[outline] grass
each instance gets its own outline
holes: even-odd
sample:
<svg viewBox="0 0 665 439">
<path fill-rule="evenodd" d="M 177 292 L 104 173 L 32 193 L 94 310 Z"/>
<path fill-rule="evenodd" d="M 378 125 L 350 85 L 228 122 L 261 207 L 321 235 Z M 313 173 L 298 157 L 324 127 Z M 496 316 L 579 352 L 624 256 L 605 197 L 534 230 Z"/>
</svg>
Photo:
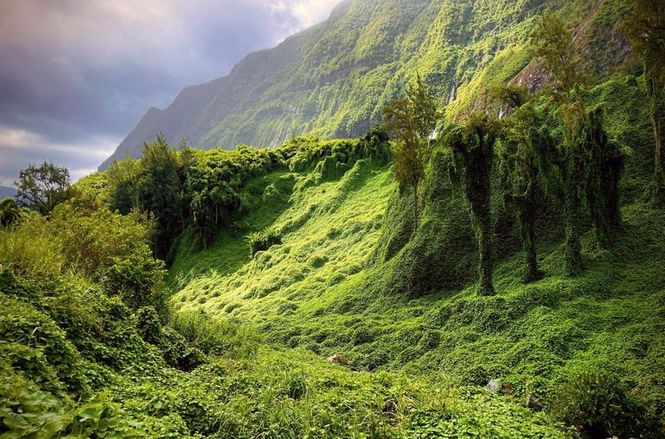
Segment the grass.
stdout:
<svg viewBox="0 0 665 439">
<path fill-rule="evenodd" d="M 113 391 L 125 402 L 130 416 L 150 416 L 164 419 L 167 414 L 179 414 L 192 432 L 222 438 L 252 437 L 281 438 L 364 438 L 369 437 L 384 438 L 449 437 L 454 434 L 471 437 L 467 432 L 475 430 L 488 437 L 509 438 L 513 437 L 562 438 L 567 437 L 553 420 L 542 413 L 534 413 L 505 399 L 479 389 L 451 387 L 444 375 L 415 378 L 396 372 L 359 373 L 331 364 L 304 350 L 277 350 L 263 348 L 250 358 L 241 361 L 222 358 L 185 376 L 179 373 L 167 374 L 156 382 L 147 380 L 129 385 L 122 383 Z"/>
<path fill-rule="evenodd" d="M 540 245 L 540 264 L 547 275 L 544 280 L 527 286 L 519 282 L 523 255 L 518 251 L 502 257 L 495 270 L 497 297 L 476 297 L 474 285 L 433 292 L 418 298 L 386 287 L 396 273 L 398 256 L 388 261 L 376 260 L 373 251 L 383 238 L 385 212 L 397 188 L 388 169 L 361 162 L 341 178 L 323 182 L 316 175 L 294 174 L 296 181 L 289 199 L 270 224 L 258 209 L 242 218 L 253 231 L 267 226 L 281 233 L 283 243 L 253 257 L 233 258 L 235 270 L 215 271 L 211 266 L 216 257 L 239 252 L 244 238 L 224 236 L 203 259 L 188 259 L 188 270 L 199 274 L 176 286 L 172 302 L 175 308 L 185 312 L 199 311 L 217 319 L 229 319 L 256 327 L 267 343 L 283 352 L 312 352 L 305 357 L 313 360 L 343 351 L 351 360 L 350 369 L 361 372 L 407 373 L 419 379 L 443 374 L 453 386 L 483 386 L 493 379 L 509 384 L 509 398 L 521 405 L 534 404 L 554 413 L 557 392 L 578 369 L 598 369 L 615 372 L 628 387 L 631 397 L 643 404 L 650 416 L 663 420 L 665 356 L 665 277 L 662 273 L 662 256 L 665 252 L 665 215 L 637 201 L 623 207 L 625 229 L 612 252 L 598 248 L 591 230 L 584 236 L 583 247 L 586 269 L 583 276 L 569 280 L 562 271 L 563 245 L 550 237 Z M 170 275 L 176 278 L 182 275 L 177 264 Z M 455 203 L 442 204 L 444 209 L 460 209 Z M 560 236 L 559 232 L 548 230 L 547 236 Z M 640 181 L 631 173 L 629 182 Z"/>
<path fill-rule="evenodd" d="M 376 169 L 365 161 L 360 161 L 340 181 L 326 182 L 311 186 L 311 176 L 300 176 L 291 197 L 292 205 L 282 213 L 270 227 L 281 233 L 283 243 L 258 254 L 252 259 L 248 258 L 249 250 L 241 235 L 233 239 L 227 234 L 214 245 L 234 254 L 230 260 L 234 264 L 243 261 L 234 272 L 212 271 L 191 281 L 173 297 L 174 304 L 183 308 L 199 308 L 211 314 L 246 318 L 250 315 L 261 314 L 268 316 L 276 310 L 286 314 L 292 311 L 294 302 L 306 303 L 320 295 L 325 290 L 360 272 L 380 234 L 379 228 L 388 196 L 393 189 L 392 177 L 383 169 Z M 215 264 L 216 252 L 211 249 L 199 255 L 199 260 L 188 260 L 188 270 L 201 273 Z M 252 231 L 266 225 L 259 220 L 263 218 L 260 209 L 244 218 Z M 172 279 L 183 278 L 177 264 L 172 271 Z M 376 203 L 378 197 L 385 199 L 383 203 Z M 280 294 L 271 294 L 278 290 Z"/>
<path fill-rule="evenodd" d="M 407 193 L 399 193 L 388 166 L 360 159 L 350 169 L 325 158 L 311 171 L 276 172 L 250 181 L 244 189 L 240 211 L 208 249 L 192 249 L 189 236 L 182 237 L 167 282 L 174 291 L 161 315 L 152 306 L 129 308 L 100 281 L 99 268 L 86 269 L 78 257 L 93 247 L 103 261 L 121 248 L 130 268 L 137 253 L 148 257 L 147 226 L 103 209 L 88 213 L 65 210 L 47 220 L 36 217 L 0 232 L 0 434 L 9 437 L 57 437 L 72 435 L 93 437 L 430 438 L 468 438 L 663 437 L 665 410 L 665 280 L 663 273 L 665 213 L 641 202 L 638 191 L 648 176 L 642 163 L 650 145 L 628 145 L 631 138 L 644 139 L 644 125 L 634 124 L 629 110 L 617 108 L 616 99 L 639 105 L 638 81 L 616 77 L 590 92 L 591 103 L 610 101 L 609 131 L 631 149 L 624 187 L 624 228 L 611 250 L 599 248 L 590 229 L 583 235 L 584 274 L 574 279 L 564 276 L 560 218 L 556 211 L 541 215 L 539 257 L 546 278 L 530 285 L 520 283 L 523 260 L 511 223 L 495 198 L 499 251 L 495 272 L 497 296 L 478 298 L 472 276 L 475 271 L 475 247 L 465 204 L 447 181 L 447 152 L 436 149 L 422 192 L 424 207 L 418 228 L 413 231 Z M 282 241 L 251 255 L 247 237 L 267 229 Z M 93 226 L 87 244 L 71 239 L 85 225 Z M 350 359 L 342 366 L 326 359 L 334 354 Z M 496 383 L 496 390 L 484 389 L 489 382 Z"/>
<path fill-rule="evenodd" d="M 297 174 L 293 174 L 285 172 L 275 172 L 265 176 L 256 178 L 247 185 L 245 196 L 245 210 L 251 210 L 247 217 L 240 221 L 235 222 L 223 230 L 219 238 L 209 247 L 202 250 L 188 245 L 192 238 L 190 233 L 186 234 L 180 246 L 172 269 L 167 279 L 170 284 L 176 286 L 181 286 L 204 272 L 221 276 L 234 272 L 252 258 L 244 238 L 247 233 L 260 231 L 273 223 L 280 214 L 288 205 L 289 195 Z"/>
</svg>

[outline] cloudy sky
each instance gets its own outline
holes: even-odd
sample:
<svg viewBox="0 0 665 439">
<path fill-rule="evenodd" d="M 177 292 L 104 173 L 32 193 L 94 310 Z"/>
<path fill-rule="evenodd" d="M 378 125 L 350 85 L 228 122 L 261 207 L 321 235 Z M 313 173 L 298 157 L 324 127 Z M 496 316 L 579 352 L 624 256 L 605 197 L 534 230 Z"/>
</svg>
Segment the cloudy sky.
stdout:
<svg viewBox="0 0 665 439">
<path fill-rule="evenodd" d="M 204 82 L 227 74 L 233 65 L 249 52 L 274 46 L 287 36 L 325 19 L 338 0 L 0 0 L 0 185 L 10 185 L 16 178 L 19 170 L 30 164 L 48 160 L 70 169 L 75 179 L 94 170 L 114 149 L 150 106 L 166 107 L 184 86 Z"/>
</svg>

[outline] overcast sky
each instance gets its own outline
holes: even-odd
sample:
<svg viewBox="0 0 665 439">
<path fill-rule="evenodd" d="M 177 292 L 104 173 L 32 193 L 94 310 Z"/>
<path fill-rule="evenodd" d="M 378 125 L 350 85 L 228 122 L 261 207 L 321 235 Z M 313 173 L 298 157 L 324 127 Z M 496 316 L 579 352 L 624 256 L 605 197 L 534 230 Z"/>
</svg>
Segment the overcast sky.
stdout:
<svg viewBox="0 0 665 439">
<path fill-rule="evenodd" d="M 339 0 L 0 0 L 0 185 L 10 185 L 17 177 L 18 171 L 29 164 L 49 160 L 70 170 L 75 179 L 93 171 L 115 148 L 150 106 L 166 107 L 183 87 L 207 81 L 227 74 L 233 65 L 250 52 L 274 46 L 289 35 L 325 19 Z"/>
</svg>

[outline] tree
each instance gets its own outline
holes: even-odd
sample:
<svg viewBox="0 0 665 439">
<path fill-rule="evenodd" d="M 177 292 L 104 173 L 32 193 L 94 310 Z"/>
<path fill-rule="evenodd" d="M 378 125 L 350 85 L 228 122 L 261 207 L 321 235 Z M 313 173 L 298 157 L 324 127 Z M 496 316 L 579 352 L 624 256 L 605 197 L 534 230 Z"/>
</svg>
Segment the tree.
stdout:
<svg viewBox="0 0 665 439">
<path fill-rule="evenodd" d="M 419 216 L 418 186 L 425 174 L 424 167 L 431 151 L 430 144 L 430 139 L 439 117 L 435 102 L 418 75 L 416 82 L 407 88 L 407 97 L 393 101 L 383 109 L 384 125 L 390 130 L 397 141 L 393 149 L 393 172 L 396 179 L 401 185 L 408 185 L 412 188 L 415 224 L 417 228 Z"/>
<path fill-rule="evenodd" d="M 587 202 L 591 212 L 591 216 L 598 241 L 603 247 L 609 247 L 613 242 L 614 235 L 622 228 L 619 204 L 619 182 L 623 172 L 624 164 L 624 156 L 617 144 L 609 140 L 608 136 L 603 127 L 603 109 L 599 106 L 587 112 L 586 121 L 586 146 L 590 163 L 588 169 L 586 186 L 587 192 Z"/>
<path fill-rule="evenodd" d="M 661 0 L 631 0 L 627 3 L 630 9 L 623 26 L 624 32 L 628 38 L 635 53 L 642 58 L 644 65 L 644 74 L 647 85 L 647 92 L 654 135 L 654 194 L 661 203 L 665 203 L 665 155 L 662 148 L 663 131 L 665 127 L 665 3 Z"/>
<path fill-rule="evenodd" d="M 420 75 L 417 75 L 415 84 L 412 84 L 407 87 L 407 98 L 412 108 L 415 125 L 415 129 L 420 139 L 428 141 L 433 132 L 440 117 L 435 100 L 427 88 L 422 81 Z"/>
<path fill-rule="evenodd" d="M 109 202 L 111 211 L 117 211 L 123 215 L 127 215 L 134 209 L 139 207 L 138 194 L 138 189 L 139 161 L 131 158 L 127 158 L 123 160 L 114 162 L 112 166 L 106 171 L 109 186 L 110 198 Z"/>
<path fill-rule="evenodd" d="M 521 239 L 526 256 L 524 282 L 529 283 L 541 279 L 544 274 L 538 269 L 537 258 L 536 235 L 536 222 L 539 203 L 543 196 L 543 175 L 547 173 L 547 154 L 540 154 L 544 150 L 549 150 L 553 148 L 555 142 L 545 126 L 539 114 L 530 106 L 517 108 L 506 122 L 502 131 L 498 156 L 500 160 L 499 167 L 500 181 L 505 203 L 515 211 L 520 231 Z"/>
<path fill-rule="evenodd" d="M 21 215 L 21 210 L 16 202 L 13 198 L 6 198 L 0 201 L 0 225 L 3 227 L 7 227 L 16 223 L 20 219 Z"/>
<path fill-rule="evenodd" d="M 558 114 L 563 127 L 563 144 L 557 149 L 551 149 L 549 157 L 559 170 L 558 175 L 561 183 L 560 194 L 563 202 L 566 238 L 565 263 L 566 272 L 571 276 L 579 274 L 583 268 L 580 239 L 582 223 L 581 218 L 582 202 L 587 169 L 587 158 L 584 148 L 586 143 L 584 129 L 586 121 L 586 113 L 579 89 L 586 79 L 585 68 L 573 39 L 572 33 L 556 15 L 548 11 L 539 20 L 531 37 L 531 45 L 534 55 L 539 58 L 543 67 L 551 75 L 553 80 L 548 92 L 559 105 Z"/>
<path fill-rule="evenodd" d="M 497 127 L 496 122 L 481 114 L 472 114 L 465 126 L 452 126 L 444 138 L 444 145 L 453 151 L 455 180 L 460 182 L 471 211 L 474 222 L 479 249 L 479 272 L 480 282 L 478 291 L 479 295 L 495 295 L 492 277 L 494 261 L 493 236 L 493 226 L 491 210 L 491 190 L 490 175 L 492 167 L 494 154 L 494 146 L 497 134 Z"/>
<path fill-rule="evenodd" d="M 559 102 L 568 103 L 574 101 L 573 90 L 577 87 L 585 83 L 587 78 L 587 70 L 580 53 L 574 41 L 572 32 L 556 14 L 548 9 L 536 24 L 530 40 L 532 55 L 540 60 L 542 67 L 551 75 L 552 80 L 548 88 L 549 94 L 555 97 Z"/>
<path fill-rule="evenodd" d="M 169 145 L 163 135 L 159 134 L 154 142 L 144 145 L 143 156 L 138 160 L 130 158 L 117 162 L 107 171 L 109 186 L 111 210 L 126 215 L 135 209 L 152 214 L 155 219 L 156 227 L 154 239 L 154 253 L 161 258 L 166 258 L 175 240 L 184 229 L 186 213 L 185 202 L 185 194 L 186 170 L 193 157 L 193 151 L 181 143 L 179 151 Z"/>
<path fill-rule="evenodd" d="M 174 241 L 180 234 L 184 228 L 183 195 L 183 187 L 182 174 L 178 151 L 168 145 L 163 135 L 159 134 L 155 142 L 144 145 L 144 152 L 139 164 L 137 189 L 138 204 L 141 210 L 152 213 L 155 217 L 158 227 L 158 231 L 156 239 L 156 255 L 163 258 L 167 255 Z"/>
<path fill-rule="evenodd" d="M 18 190 L 16 199 L 19 205 L 25 207 L 36 210 L 43 215 L 47 215 L 56 205 L 70 198 L 71 194 L 70 172 L 65 168 L 60 168 L 49 162 L 45 162 L 38 167 L 33 164 L 19 173 L 19 178 L 16 183 Z"/>
</svg>

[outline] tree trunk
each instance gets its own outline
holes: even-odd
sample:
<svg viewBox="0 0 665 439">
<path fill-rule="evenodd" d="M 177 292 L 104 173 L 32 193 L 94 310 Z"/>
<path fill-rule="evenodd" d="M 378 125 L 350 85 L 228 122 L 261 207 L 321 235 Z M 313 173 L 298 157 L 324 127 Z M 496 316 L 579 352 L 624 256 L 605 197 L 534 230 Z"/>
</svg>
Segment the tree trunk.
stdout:
<svg viewBox="0 0 665 439">
<path fill-rule="evenodd" d="M 566 191 L 565 198 L 565 247 L 565 271 L 568 276 L 576 276 L 582 273 L 583 268 L 580 239 L 581 235 L 580 215 L 581 205 L 580 197 L 577 188 L 570 184 Z"/>
<path fill-rule="evenodd" d="M 658 89 L 658 85 L 655 79 L 651 78 L 648 84 L 648 91 L 651 101 L 651 110 L 652 124 L 654 132 L 654 140 L 655 144 L 654 153 L 654 177 L 652 191 L 653 198 L 658 205 L 665 205 L 665 167 L 662 149 L 662 128 L 663 119 L 659 110 L 661 107 L 660 99 L 664 99 Z"/>
<path fill-rule="evenodd" d="M 617 155 L 610 160 L 606 165 L 606 170 L 604 178 L 607 183 L 605 189 L 606 193 L 604 199 L 605 200 L 604 211 L 607 218 L 608 224 L 611 229 L 612 235 L 622 230 L 622 224 L 620 208 L 620 192 L 619 185 L 623 169 L 623 156 Z"/>
<path fill-rule="evenodd" d="M 478 227 L 479 257 L 479 269 L 480 281 L 478 294 L 482 296 L 491 296 L 495 294 L 492 277 L 494 259 L 493 257 L 492 234 L 493 234 L 489 204 L 482 207 L 482 212 L 478 219 Z"/>
<path fill-rule="evenodd" d="M 665 206 L 665 167 L 662 149 L 662 122 L 658 117 L 654 110 L 653 118 L 652 122 L 654 133 L 655 146 L 654 151 L 654 176 L 650 192 L 654 203 L 659 206 Z"/>
<path fill-rule="evenodd" d="M 418 185 L 417 183 L 413 185 L 413 192 L 414 214 L 414 232 L 418 229 L 419 215 L 418 194 Z"/>
<path fill-rule="evenodd" d="M 664 164 L 663 166 L 662 143 L 662 122 L 658 116 L 659 115 L 654 115 L 654 123 L 655 153 L 655 172 L 657 176 L 662 176 L 663 170 Z"/>
<path fill-rule="evenodd" d="M 543 278 L 543 273 L 539 270 L 537 260 L 537 252 L 535 230 L 535 214 L 533 211 L 536 207 L 527 205 L 521 208 L 520 217 L 520 224 L 522 235 L 522 240 L 525 253 L 525 264 L 524 283 L 529 283 L 534 282 Z"/>
</svg>

